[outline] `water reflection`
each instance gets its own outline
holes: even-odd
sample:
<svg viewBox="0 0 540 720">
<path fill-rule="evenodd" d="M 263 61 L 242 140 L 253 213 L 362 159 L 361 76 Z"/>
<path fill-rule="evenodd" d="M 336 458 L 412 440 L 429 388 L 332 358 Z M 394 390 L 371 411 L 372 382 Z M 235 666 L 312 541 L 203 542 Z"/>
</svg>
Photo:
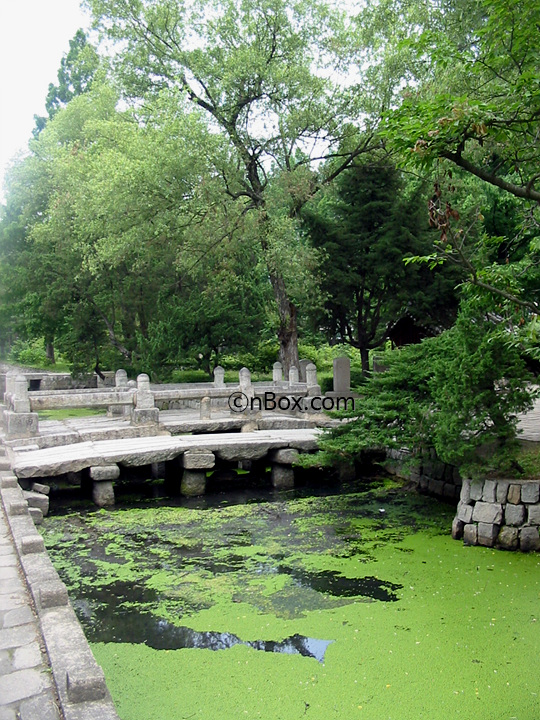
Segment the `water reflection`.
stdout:
<svg viewBox="0 0 540 720">
<path fill-rule="evenodd" d="M 373 576 L 367 576 L 359 578 L 349 578 L 332 571 L 310 572 L 298 569 L 294 569 L 281 565 L 278 572 L 287 573 L 301 586 L 307 586 L 319 592 L 338 597 L 352 597 L 359 596 L 387 602 L 395 601 L 399 599 L 395 591 L 401 589 L 403 585 L 379 579 Z"/>
<path fill-rule="evenodd" d="M 174 650 L 190 648 L 216 651 L 229 649 L 236 645 L 243 645 L 259 651 L 301 655 L 313 658 L 323 664 L 327 648 L 334 641 L 311 638 L 296 634 L 281 641 L 267 640 L 244 641 L 232 633 L 212 631 L 197 631 L 185 626 L 176 626 L 163 619 L 157 618 L 152 614 L 100 605 L 92 607 L 93 603 L 86 599 L 74 600 L 73 604 L 91 642 L 115 642 L 143 644 L 158 650 Z"/>
<path fill-rule="evenodd" d="M 174 636 L 176 641 L 176 648 L 188 648 L 209 649 L 214 651 L 228 649 L 236 645 L 243 645 L 259 651 L 291 654 L 299 654 L 305 657 L 311 657 L 323 664 L 326 649 L 334 641 L 311 638 L 296 634 L 280 642 L 269 640 L 244 641 L 232 633 L 221 633 L 213 631 L 207 631 L 199 632 L 187 627 L 175 628 Z"/>
</svg>

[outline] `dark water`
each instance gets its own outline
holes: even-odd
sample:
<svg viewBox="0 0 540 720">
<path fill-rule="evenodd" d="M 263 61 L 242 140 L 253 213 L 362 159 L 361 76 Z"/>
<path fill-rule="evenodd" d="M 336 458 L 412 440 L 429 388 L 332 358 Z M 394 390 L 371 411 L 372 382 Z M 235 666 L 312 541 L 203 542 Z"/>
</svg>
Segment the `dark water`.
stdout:
<svg viewBox="0 0 540 720">
<path fill-rule="evenodd" d="M 188 648 L 205 649 L 216 651 L 229 649 L 236 645 L 243 645 L 259 651 L 290 654 L 296 654 L 316 659 L 323 664 L 326 649 L 334 641 L 312 638 L 296 634 L 281 641 L 266 640 L 244 641 L 232 633 L 212 631 L 197 631 L 185 626 L 174 625 L 149 613 L 144 613 L 137 610 L 119 609 L 113 599 L 125 596 L 127 589 L 123 584 L 116 583 L 111 589 L 108 603 L 92 607 L 92 603 L 83 598 L 73 602 L 77 615 L 84 621 L 87 637 L 92 642 L 115 642 L 143 644 L 158 650 L 175 650 Z"/>
<path fill-rule="evenodd" d="M 418 524 L 431 523 L 429 503 L 397 489 L 386 490 L 378 480 L 370 484 L 365 481 L 334 488 L 302 488 L 284 492 L 246 490 L 212 495 L 192 500 L 154 500 L 150 505 L 144 500 L 108 512 L 89 510 L 66 515 L 64 507 L 56 516 L 48 518 L 44 535 L 51 531 L 49 550 L 68 589 L 75 609 L 91 643 L 143 643 L 155 649 L 199 648 L 218 651 L 241 644 L 263 652 L 297 654 L 323 662 L 326 649 L 333 639 L 312 638 L 296 634 L 284 639 L 263 638 L 249 641 L 214 627 L 199 632 L 189 627 L 189 615 L 214 606 L 213 592 L 221 592 L 233 602 L 247 602 L 260 611 L 291 618 L 310 610 L 334 607 L 353 602 L 399 602 L 402 584 L 373 576 L 349 577 L 335 570 L 309 568 L 309 558 L 323 553 L 342 558 L 369 559 L 373 547 L 398 539 L 404 532 L 414 531 Z M 253 579 L 287 575 L 290 581 L 264 593 L 264 585 L 253 585 Z M 121 580 L 121 569 L 126 564 L 138 571 L 131 582 Z M 245 512 L 228 512 L 238 505 L 245 506 Z M 168 610 L 166 618 L 159 616 L 164 603 Z M 255 554 L 243 551 L 251 546 L 258 548 Z M 360 519 L 369 523 L 369 529 L 357 524 Z M 166 574 L 165 586 L 159 583 L 160 574 Z M 184 509 L 175 515 L 177 504 Z"/>
<path fill-rule="evenodd" d="M 279 571 L 288 574 L 301 585 L 310 587 L 318 592 L 330 594 L 335 597 L 360 597 L 387 602 L 399 600 L 394 591 L 401 589 L 403 585 L 382 580 L 372 576 L 357 578 L 349 578 L 332 571 L 311 572 L 288 568 L 281 566 Z"/>
</svg>

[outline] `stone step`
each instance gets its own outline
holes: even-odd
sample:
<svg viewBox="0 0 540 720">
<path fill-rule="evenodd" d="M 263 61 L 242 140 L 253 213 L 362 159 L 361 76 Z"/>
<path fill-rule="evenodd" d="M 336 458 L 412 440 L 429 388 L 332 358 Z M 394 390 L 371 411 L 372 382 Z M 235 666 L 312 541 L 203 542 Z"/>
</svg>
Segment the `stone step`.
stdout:
<svg viewBox="0 0 540 720">
<path fill-rule="evenodd" d="M 30 491 L 23 491 L 23 495 L 25 499 L 28 503 L 29 508 L 37 508 L 41 510 L 43 516 L 47 516 L 49 509 L 49 497 L 43 494 Z"/>
</svg>

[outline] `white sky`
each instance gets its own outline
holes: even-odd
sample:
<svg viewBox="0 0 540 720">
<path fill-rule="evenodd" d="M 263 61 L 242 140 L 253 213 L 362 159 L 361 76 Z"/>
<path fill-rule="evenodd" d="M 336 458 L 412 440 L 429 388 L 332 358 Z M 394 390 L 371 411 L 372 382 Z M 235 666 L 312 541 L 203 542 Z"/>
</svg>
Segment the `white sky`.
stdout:
<svg viewBox="0 0 540 720">
<path fill-rule="evenodd" d="M 79 27 L 88 28 L 89 20 L 79 6 L 79 0 L 0 0 L 0 202 L 3 198 L 2 188 L 6 166 L 17 153 L 25 150 L 34 125 L 34 114 L 45 115 L 45 100 L 50 82 L 57 84 L 57 74 L 62 56 L 69 50 L 69 42 Z"/>
</svg>

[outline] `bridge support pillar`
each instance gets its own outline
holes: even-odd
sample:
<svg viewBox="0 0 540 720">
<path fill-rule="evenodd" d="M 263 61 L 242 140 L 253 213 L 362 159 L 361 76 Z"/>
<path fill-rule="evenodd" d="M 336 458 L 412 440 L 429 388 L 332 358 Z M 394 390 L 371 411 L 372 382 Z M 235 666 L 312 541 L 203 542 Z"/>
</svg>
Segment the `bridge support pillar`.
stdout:
<svg viewBox="0 0 540 720">
<path fill-rule="evenodd" d="M 212 452 L 204 450 L 200 451 L 195 450 L 185 452 L 182 458 L 183 473 L 181 484 L 181 494 L 191 497 L 205 494 L 206 488 L 206 471 L 215 467 L 215 457 Z"/>
<path fill-rule="evenodd" d="M 206 472 L 201 470 L 190 470 L 184 469 L 181 484 L 181 494 L 188 497 L 192 497 L 204 495 L 206 490 Z"/>
<path fill-rule="evenodd" d="M 269 453 L 269 458 L 272 463 L 271 470 L 271 476 L 272 484 L 275 489 L 290 489 L 294 488 L 294 470 L 292 466 L 297 460 L 299 455 L 298 449 L 290 448 L 275 449 Z"/>
<path fill-rule="evenodd" d="M 294 471 L 292 467 L 293 466 L 274 463 L 271 468 L 271 476 L 272 484 L 275 489 L 290 489 L 294 488 Z"/>
<path fill-rule="evenodd" d="M 107 466 L 95 466 L 90 468 L 90 476 L 93 482 L 92 489 L 92 498 L 95 504 L 99 507 L 111 506 L 115 504 L 115 498 L 113 485 L 112 481 L 118 479 L 120 472 L 118 465 L 109 465 Z"/>
</svg>

